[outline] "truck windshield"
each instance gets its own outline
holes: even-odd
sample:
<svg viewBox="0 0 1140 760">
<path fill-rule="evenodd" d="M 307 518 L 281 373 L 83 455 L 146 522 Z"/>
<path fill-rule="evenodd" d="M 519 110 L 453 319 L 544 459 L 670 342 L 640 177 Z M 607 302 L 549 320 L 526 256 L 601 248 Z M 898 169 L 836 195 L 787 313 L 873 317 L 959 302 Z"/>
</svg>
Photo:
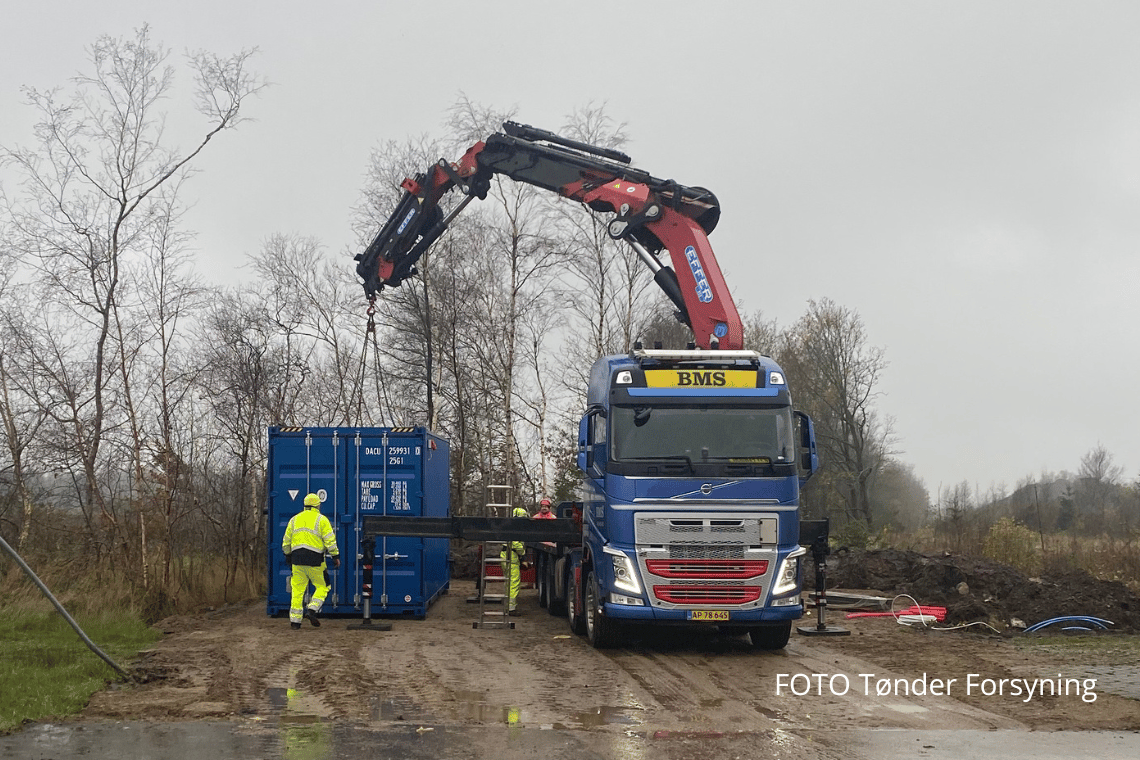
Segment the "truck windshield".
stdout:
<svg viewBox="0 0 1140 760">
<path fill-rule="evenodd" d="M 716 462 L 767 464 L 781 464 L 794 462 L 793 426 L 790 408 L 725 407 L 711 406 L 689 407 L 619 407 L 611 408 L 610 419 L 611 456 L 616 462 L 655 459 L 687 459 L 689 463 Z"/>
</svg>

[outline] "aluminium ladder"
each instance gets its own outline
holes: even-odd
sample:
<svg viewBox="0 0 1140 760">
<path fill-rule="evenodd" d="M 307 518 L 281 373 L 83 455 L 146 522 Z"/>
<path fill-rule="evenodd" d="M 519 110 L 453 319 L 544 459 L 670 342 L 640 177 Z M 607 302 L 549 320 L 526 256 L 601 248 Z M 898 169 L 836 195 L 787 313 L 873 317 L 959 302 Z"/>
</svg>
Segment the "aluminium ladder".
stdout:
<svg viewBox="0 0 1140 760">
<path fill-rule="evenodd" d="M 481 545 L 480 579 L 478 592 L 479 606 L 479 619 L 473 624 L 473 628 L 491 628 L 514 629 L 514 622 L 508 619 L 509 583 L 510 569 L 501 557 L 502 550 L 508 543 L 503 541 L 485 541 Z M 488 500 L 486 504 L 486 516 L 491 517 L 508 517 L 511 513 L 510 485 L 488 485 Z M 488 587 L 490 583 L 501 584 L 499 593 L 490 593 Z M 499 575 L 492 575 L 487 571 L 493 567 L 499 567 Z M 513 561 L 513 555 L 508 554 L 508 562 Z"/>
</svg>

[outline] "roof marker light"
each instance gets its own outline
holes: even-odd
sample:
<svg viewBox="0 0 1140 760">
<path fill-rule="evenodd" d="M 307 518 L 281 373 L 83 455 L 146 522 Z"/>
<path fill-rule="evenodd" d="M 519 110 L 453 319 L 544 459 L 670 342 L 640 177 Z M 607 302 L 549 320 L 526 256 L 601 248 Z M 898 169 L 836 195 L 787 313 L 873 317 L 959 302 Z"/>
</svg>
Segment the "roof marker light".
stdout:
<svg viewBox="0 0 1140 760">
<path fill-rule="evenodd" d="M 631 372 L 627 370 L 623 370 L 618 373 L 614 382 L 619 385 L 632 385 L 632 376 Z"/>
</svg>

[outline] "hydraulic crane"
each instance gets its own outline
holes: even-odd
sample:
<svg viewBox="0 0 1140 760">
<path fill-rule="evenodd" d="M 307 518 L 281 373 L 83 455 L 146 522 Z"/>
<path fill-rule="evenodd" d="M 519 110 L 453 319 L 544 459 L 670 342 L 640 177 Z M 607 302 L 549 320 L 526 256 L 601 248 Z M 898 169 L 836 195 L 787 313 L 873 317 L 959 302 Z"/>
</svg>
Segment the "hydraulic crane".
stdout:
<svg viewBox="0 0 1140 760">
<path fill-rule="evenodd" d="M 720 205 L 711 191 L 657 178 L 630 166 L 631 160 L 625 153 L 564 138 L 549 131 L 507 121 L 500 131 L 475 144 L 455 163 L 443 159 L 416 176 L 403 180 L 404 195 L 367 250 L 355 257 L 367 297 L 372 300 L 384 287 L 395 287 L 417 273 L 416 264 L 472 199 L 485 199 L 495 174 L 552 191 L 583 204 L 593 211 L 614 214 L 606 226 L 612 239 L 627 241 L 653 273 L 655 281 L 677 308 L 678 318 L 692 329 L 695 344 L 702 349 L 734 350 L 743 348 L 743 326 L 708 239 L 720 216 Z M 457 190 L 465 197 L 445 215 L 440 202 L 451 190 Z M 672 267 L 660 261 L 661 251 L 668 251 Z"/>
<path fill-rule="evenodd" d="M 416 273 L 416 264 L 473 198 L 486 199 L 496 174 L 552 191 L 605 215 L 609 237 L 630 243 L 675 306 L 699 349 L 671 350 L 635 348 L 627 354 L 600 357 L 590 369 L 585 411 L 579 421 L 577 463 L 582 475 L 581 501 L 574 504 L 572 519 L 534 521 L 512 517 L 481 525 L 475 518 L 367 517 L 363 529 L 377 535 L 472 537 L 538 542 L 537 583 L 548 610 L 565 610 L 574 633 L 585 633 L 596 648 L 621 644 L 626 624 L 716 626 L 728 632 L 749 633 L 754 648 L 777 649 L 787 644 L 792 622 L 803 615 L 799 505 L 801 488 L 819 468 L 812 420 L 794 408 L 784 371 L 771 358 L 743 348 L 743 326 L 708 239 L 719 219 L 720 204 L 710 191 L 656 178 L 631 166 L 628 155 L 508 121 L 500 131 L 471 147 L 456 163 L 443 160 L 402 183 L 404 195 L 374 240 L 356 260 L 370 302 L 384 287 L 395 287 Z M 441 202 L 452 189 L 464 196 L 446 212 Z"/>
</svg>

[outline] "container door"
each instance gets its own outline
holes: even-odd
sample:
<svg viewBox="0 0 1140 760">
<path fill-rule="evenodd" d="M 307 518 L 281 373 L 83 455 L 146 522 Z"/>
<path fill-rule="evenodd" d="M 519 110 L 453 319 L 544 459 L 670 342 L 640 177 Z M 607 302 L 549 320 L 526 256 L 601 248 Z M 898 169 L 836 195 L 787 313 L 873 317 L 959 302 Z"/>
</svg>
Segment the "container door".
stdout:
<svg viewBox="0 0 1140 760">
<path fill-rule="evenodd" d="M 359 457 L 352 465 L 356 474 L 356 506 L 361 518 L 374 515 L 423 516 L 423 486 L 421 461 L 424 443 L 423 435 L 406 432 L 377 430 L 362 438 L 359 445 Z M 417 538 L 380 536 L 376 541 L 373 583 L 373 607 L 376 614 L 399 613 L 406 604 L 423 605 L 423 539 Z M 387 607 L 383 602 L 386 593 Z M 406 596 L 411 602 L 403 602 Z"/>
<path fill-rule="evenodd" d="M 422 616 L 426 608 L 427 600 L 424 593 L 423 539 L 410 537 L 387 537 L 378 541 L 378 555 L 380 546 L 384 547 L 385 552 L 382 560 L 378 557 L 377 587 L 376 592 L 378 600 L 386 600 L 386 604 L 382 601 L 377 606 L 381 614 L 396 614 L 409 613 Z"/>
<path fill-rule="evenodd" d="M 305 494 L 315 493 L 322 499 L 321 512 L 332 522 L 342 557 L 346 554 L 342 525 L 344 497 L 342 456 L 340 452 L 342 442 L 336 430 L 327 428 L 297 429 L 271 429 L 269 435 L 270 448 L 268 497 L 270 572 L 268 593 L 270 609 L 287 609 L 290 605 L 289 567 L 282 557 L 281 544 L 289 519 L 302 510 Z M 340 571 L 329 569 L 332 585 L 324 610 L 331 611 L 344 600 L 343 579 L 345 573 L 343 565 Z"/>
</svg>

